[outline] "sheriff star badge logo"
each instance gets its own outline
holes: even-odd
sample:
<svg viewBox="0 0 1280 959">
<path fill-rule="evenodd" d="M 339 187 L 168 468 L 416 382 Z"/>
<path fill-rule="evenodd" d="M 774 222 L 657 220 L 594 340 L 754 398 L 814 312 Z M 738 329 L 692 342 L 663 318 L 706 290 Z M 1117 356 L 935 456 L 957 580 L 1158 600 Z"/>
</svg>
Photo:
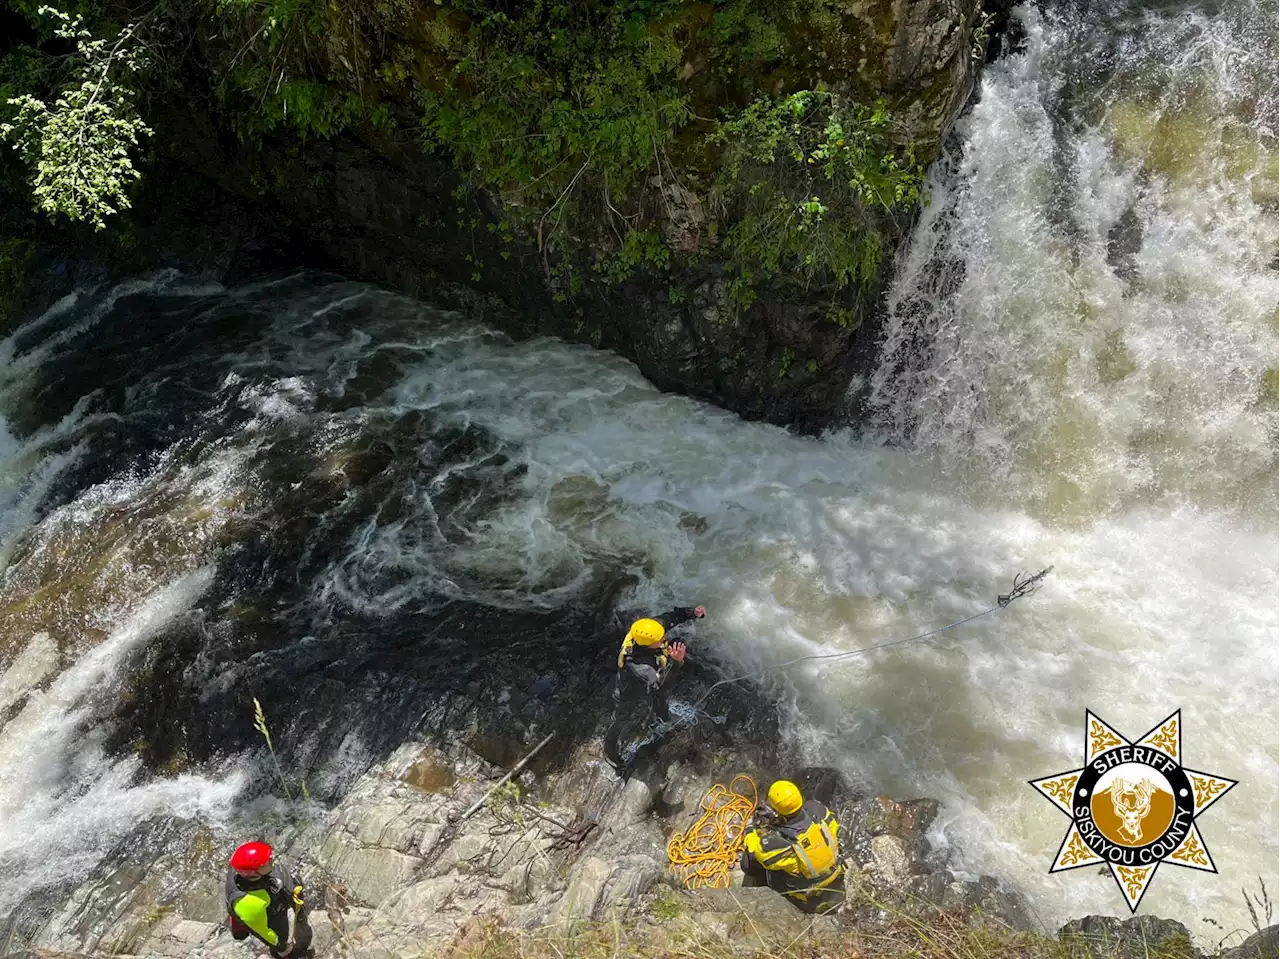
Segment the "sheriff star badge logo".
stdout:
<svg viewBox="0 0 1280 959">
<path fill-rule="evenodd" d="M 1182 729 L 1179 709 L 1138 740 L 1132 742 L 1087 710 L 1085 767 L 1030 781 L 1031 785 L 1073 821 L 1050 869 L 1050 874 L 1106 863 L 1133 914 L 1162 862 L 1208 872 L 1217 872 L 1195 820 L 1234 786 L 1236 781 L 1185 768 L 1182 764 Z"/>
</svg>

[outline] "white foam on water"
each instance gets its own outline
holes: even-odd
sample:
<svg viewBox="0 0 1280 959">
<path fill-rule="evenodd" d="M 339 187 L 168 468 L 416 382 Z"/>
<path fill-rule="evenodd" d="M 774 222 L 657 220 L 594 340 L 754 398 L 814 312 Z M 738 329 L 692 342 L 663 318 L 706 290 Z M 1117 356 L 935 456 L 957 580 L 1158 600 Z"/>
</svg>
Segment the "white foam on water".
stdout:
<svg viewBox="0 0 1280 959">
<path fill-rule="evenodd" d="M 52 675 L 59 665 L 60 655 L 56 644 L 46 631 L 35 634 L 17 657 L 0 676 L 0 715 L 30 690 Z"/>
<path fill-rule="evenodd" d="M 394 349 L 398 371 L 363 407 L 302 421 L 335 450 L 378 420 L 425 411 L 445 426 L 478 428 L 522 470 L 492 506 L 469 513 L 454 543 L 440 540 L 433 473 L 421 474 L 397 490 L 401 503 L 394 522 L 370 522 L 354 535 L 351 554 L 313 584 L 321 603 L 338 584 L 370 611 L 449 592 L 516 607 L 569 603 L 596 566 L 631 568 L 641 584 L 622 601 L 639 609 L 702 602 L 710 614 L 696 629 L 691 650 L 739 672 L 815 652 L 853 649 L 930 630 L 990 606 L 1016 571 L 1058 565 L 1040 594 L 933 641 L 763 678 L 786 708 L 786 734 L 800 760 L 835 764 L 866 783 L 899 796 L 934 795 L 945 802 L 937 834 L 962 870 L 1004 875 L 1028 890 L 1046 923 L 1117 907 L 1114 888 L 1078 874 L 1046 877 L 1063 825 L 1024 781 L 1076 765 L 1087 707 L 1135 736 L 1181 706 L 1188 762 L 1242 782 L 1203 823 L 1221 877 L 1164 869 L 1148 898 L 1161 913 L 1240 922 L 1236 888 L 1275 867 L 1275 835 L 1256 829 L 1258 810 L 1276 811 L 1276 579 L 1273 526 L 1211 504 L 1138 502 L 1064 524 L 1053 514 L 960 485 L 952 464 L 926 453 L 885 447 L 844 434 L 809 440 L 653 389 L 626 361 L 545 339 L 518 344 L 429 315 L 415 305 L 368 290 L 365 299 L 378 305 L 365 329 L 310 327 L 294 313 L 264 334 L 279 369 L 264 370 L 296 411 L 352 382 L 354 360 Z M 257 418 L 240 435 L 210 444 L 214 459 L 182 467 L 211 484 L 194 499 L 212 503 L 249 482 L 239 471 L 244 449 L 270 450 Z M 94 809 L 115 824 L 161 789 L 194 789 L 214 811 L 232 791 L 203 793 L 200 779 L 127 787 L 137 770 L 116 760 L 100 778 L 120 803 L 98 794 Z M 46 521 L 130 507 L 150 516 L 153 484 L 123 478 L 96 487 Z M 59 783 L 57 750 L 50 768 L 36 762 L 34 795 Z M 83 834 L 73 817 L 41 842 Z M 11 748 L 27 757 L 39 748 L 29 734 Z M 243 379 L 231 379 L 222 402 L 236 402 Z M 53 693 L 30 696 L 22 715 Z M 14 798 L 20 816 L 38 815 Z"/>
<path fill-rule="evenodd" d="M 90 308 L 80 313 L 71 324 L 59 327 L 55 322 L 73 311 L 84 295 L 78 290 L 63 297 L 42 315 L 20 326 L 0 343 L 0 402 L 16 387 L 21 389 L 34 371 L 51 355 L 97 325 L 123 298 L 134 295 L 161 292 L 176 293 L 188 288 L 193 295 L 200 295 L 208 289 L 204 284 L 196 287 L 173 286 L 180 276 L 176 270 L 168 269 L 150 276 L 129 280 L 111 287 L 100 298 L 94 299 Z"/>
<path fill-rule="evenodd" d="M 438 349 L 424 332 L 419 361 L 382 400 L 398 413 L 428 409 L 445 422 L 489 430 L 524 468 L 518 495 L 482 513 L 454 547 L 431 539 L 438 520 L 426 495 L 416 512 L 402 503 L 395 523 L 365 527 L 345 565 L 384 568 L 415 574 L 395 587 L 404 601 L 436 588 L 449 573 L 483 571 L 487 584 L 468 594 L 511 605 L 564 602 L 596 563 L 629 563 L 641 585 L 623 601 L 639 609 L 703 602 L 710 611 L 693 640 L 694 655 L 713 653 L 735 673 L 811 653 L 857 648 L 924 632 L 991 606 L 1017 571 L 1057 564 L 1041 593 L 936 640 L 764 678 L 790 710 L 786 733 L 806 761 L 834 763 L 878 790 L 942 798 L 941 835 L 962 872 L 1002 874 L 1028 890 L 1047 924 L 1119 906 L 1114 886 L 1077 874 L 1046 876 L 1065 825 L 1025 781 L 1080 764 L 1087 707 L 1136 737 L 1177 708 L 1183 709 L 1188 763 L 1241 781 L 1238 804 L 1215 806 L 1203 825 L 1222 874 L 1216 879 L 1166 868 L 1149 896 L 1153 909 L 1194 920 L 1203 915 L 1237 922 L 1243 915 L 1238 886 L 1275 869 L 1276 836 L 1252 828 L 1259 811 L 1277 811 L 1275 527 L 1217 506 L 1141 502 L 1072 522 L 958 486 L 950 463 L 908 450 L 893 450 L 843 434 L 812 441 L 653 390 L 628 363 L 549 340 L 507 346 L 474 337 Z M 372 609 L 387 599 L 351 577 L 346 585 Z"/>
<path fill-rule="evenodd" d="M 516 608 L 553 607 L 574 601 L 599 569 L 626 569 L 639 581 L 622 603 L 641 610 L 704 603 L 690 649 L 737 674 L 809 654 L 854 649 L 922 633 L 989 607 L 1018 571 L 1057 566 L 1039 594 L 931 641 L 760 677 L 784 708 L 784 731 L 796 760 L 833 764 L 880 791 L 944 801 L 934 836 L 966 874 L 996 873 L 1026 890 L 1047 928 L 1074 916 L 1123 910 L 1112 879 L 1088 873 L 1046 874 L 1067 824 L 1025 781 L 1080 764 L 1086 708 L 1135 737 L 1180 707 L 1187 763 L 1241 782 L 1200 824 L 1220 875 L 1162 867 L 1142 909 L 1185 920 L 1199 938 L 1213 937 L 1201 915 L 1235 928 L 1249 923 L 1237 890 L 1260 875 L 1276 890 L 1278 786 L 1276 410 L 1265 384 L 1275 375 L 1274 210 L 1253 192 L 1264 185 L 1275 139 L 1254 123 L 1255 153 L 1232 151 L 1256 56 L 1229 19 L 1149 12 L 1114 61 L 1166 71 L 1145 87 L 1120 82 L 1075 101 L 1078 124 L 1056 117 L 1080 25 L 1063 16 L 1024 12 L 1028 49 L 988 70 L 979 102 L 959 127 L 959 151 L 931 175 L 932 201 L 902 259 L 889 304 L 884 363 L 868 385 L 877 428 L 894 446 L 844 433 L 808 440 L 655 390 L 624 360 L 550 340 L 513 343 L 489 331 L 354 283 L 304 290 L 284 281 L 229 292 L 227 302 L 272 311 L 259 342 L 236 358 L 219 402 L 240 403 L 254 416 L 240 437 L 213 437 L 207 448 L 240 464 L 246 449 L 269 458 L 271 429 L 312 428 L 317 453 L 338 457 L 349 443 L 403 418 L 484 433 L 483 443 L 435 468 L 430 449 L 350 539 L 350 552 L 310 585 L 320 608 L 391 614 L 409 605 L 458 597 Z M 44 690 L 37 689 L 1 734 L 7 768 L 22 768 L 30 787 L 0 786 L 0 803 L 37 831 L 39 797 L 49 793 L 63 828 L 38 835 L 55 850 L 151 807 L 152 790 L 185 790 L 192 808 L 220 810 L 235 785 L 187 778 L 135 786 L 136 768 L 95 754 L 93 736 L 71 742 L 87 680 L 146 639 L 117 631 Z M 1156 141 L 1208 116 L 1211 144 L 1184 168 Z M 148 486 L 120 477 L 82 498 L 91 517 L 109 492 L 123 509 Z M 1107 242 L 1126 216 L 1140 227 L 1128 268 L 1117 267 Z M 68 797 L 83 754 L 102 787 L 91 810 Z M 448 483 L 476 473 L 496 449 L 509 463 L 460 498 Z M 1133 125 L 1152 108 L 1167 125 L 1135 154 Z M 321 414 L 316 406 L 359 391 L 361 402 Z M 1191 109 L 1190 88 L 1210 91 L 1211 110 Z M 46 708 L 58 694 L 72 698 L 57 720 Z M 56 746 L 44 761 L 36 716 Z M 225 496 L 229 481 L 212 477 L 208 496 Z M 412 463 L 412 446 L 399 444 L 396 466 Z"/>
<path fill-rule="evenodd" d="M 76 338 L 88 333 L 126 297 L 158 293 L 170 296 L 207 296 L 225 291 L 220 284 L 184 281 L 176 270 L 169 269 L 118 284 L 90 301 L 87 309 L 79 309 L 88 291 L 73 291 L 58 300 L 40 315 L 24 323 L 0 342 L 0 571 L 6 566 L 17 541 L 36 519 L 39 506 L 59 477 L 78 462 L 82 449 L 75 443 L 78 435 L 106 420 L 119 418 L 111 412 L 87 413 L 94 395 L 84 394 L 60 421 L 19 438 L 12 433 L 11 420 L 31 399 L 31 387 L 38 382 L 40 368 L 52 357 L 72 346 Z"/>
<path fill-rule="evenodd" d="M 1023 9 L 1029 49 L 992 67 L 983 80 L 980 101 L 959 126 L 962 147 L 930 180 L 931 202 L 902 259 L 890 301 L 883 362 L 871 383 L 871 405 L 883 430 L 951 463 L 969 483 L 1023 497 L 1038 512 L 1085 521 L 1105 510 L 1156 499 L 1234 506 L 1242 500 L 1275 509 L 1276 411 L 1265 384 L 1276 363 L 1274 207 L 1254 200 L 1250 177 L 1274 171 L 1275 142 L 1234 117 L 1257 106 L 1231 85 L 1204 90 L 1228 54 L 1245 54 L 1251 39 L 1228 22 L 1188 12 L 1144 20 L 1147 34 L 1110 55 L 1109 67 L 1129 71 L 1106 91 L 1062 92 L 1084 42 L 1083 27 L 1065 15 L 1048 21 Z M 1127 209 L 1140 233 L 1127 280 L 1110 262 L 1110 241 Z M 1091 125 L 1078 132 L 1058 116 L 1070 97 Z M 1173 68 L 1160 59 L 1169 45 L 1181 56 Z M 1149 73 L 1155 91 L 1137 85 Z"/>
<path fill-rule="evenodd" d="M 154 593 L 137 611 L 121 617 L 121 625 L 104 642 L 86 652 L 45 688 L 30 692 L 20 712 L 0 729 L 0 863 L 0 913 L 10 910 L 31 890 L 83 875 L 125 835 L 150 816 L 211 817 L 225 812 L 244 783 L 236 772 L 214 778 L 187 774 L 169 779 L 140 779 L 140 762 L 135 758 L 112 758 L 104 752 L 105 727 L 95 722 L 102 710 L 109 709 L 118 674 L 130 655 L 193 605 L 212 580 L 212 570 L 205 569 L 189 575 Z"/>
<path fill-rule="evenodd" d="M 1080 764 L 1087 707 L 1135 737 L 1181 707 L 1188 763 L 1242 782 L 1202 823 L 1220 875 L 1164 867 L 1143 908 L 1186 919 L 1198 937 L 1213 937 L 1202 915 L 1236 926 L 1248 922 L 1238 890 L 1260 875 L 1277 889 L 1276 412 L 1263 387 L 1276 368 L 1272 210 L 1251 197 L 1256 171 L 1240 178 L 1210 156 L 1193 174 L 1139 168 L 1121 149 L 1120 103 L 1103 104 L 1098 125 L 1063 135 L 1045 103 L 1062 66 L 1061 25 L 1025 13 L 1029 49 L 990 70 L 978 105 L 961 127 L 961 155 L 934 173 L 932 202 L 906 255 L 892 296 L 886 361 L 870 385 L 881 427 L 908 444 L 896 452 L 841 436 L 810 442 L 651 390 L 627 364 L 544 340 L 510 348 L 479 338 L 410 343 L 423 357 L 387 399 L 398 413 L 419 408 L 496 433 L 525 465 L 520 497 L 486 514 L 452 550 L 425 534 L 437 525 L 429 495 L 393 526 L 372 525 L 352 557 L 415 574 L 397 587 L 402 597 L 437 587 L 455 570 L 484 570 L 491 602 L 563 602 L 597 562 L 627 557 L 642 583 L 630 600 L 642 608 L 703 601 L 712 612 L 697 638 L 738 669 L 921 633 L 990 605 L 1015 571 L 1058 566 L 1038 596 L 932 643 L 873 654 L 840 666 L 793 670 L 776 692 L 796 707 L 787 731 L 811 761 L 836 761 L 879 789 L 944 799 L 939 831 L 962 870 L 1006 875 L 1027 890 L 1048 926 L 1076 915 L 1122 909 L 1111 878 L 1046 872 L 1066 825 L 1024 781 Z M 1240 42 L 1229 25 L 1192 13 L 1160 25 L 1181 37 L 1175 69 L 1239 79 L 1224 66 Z M 1129 208 L 1142 229 L 1128 280 L 1109 262 L 1108 237 Z M 1072 179 L 1061 187 L 1056 157 L 1064 157 Z M 937 351 L 918 355 L 921 331 Z M 1053 208 L 1066 200 L 1071 226 Z"/>
</svg>

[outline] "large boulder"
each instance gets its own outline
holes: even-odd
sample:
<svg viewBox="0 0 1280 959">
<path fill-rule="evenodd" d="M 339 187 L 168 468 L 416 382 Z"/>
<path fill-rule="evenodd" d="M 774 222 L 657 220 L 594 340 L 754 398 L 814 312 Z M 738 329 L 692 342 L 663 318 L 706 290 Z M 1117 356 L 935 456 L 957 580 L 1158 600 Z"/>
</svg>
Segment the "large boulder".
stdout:
<svg viewBox="0 0 1280 959">
<path fill-rule="evenodd" d="M 1272 925 L 1254 933 L 1240 945 L 1224 950 L 1217 959 L 1276 959 L 1280 948 L 1280 926 Z"/>
<path fill-rule="evenodd" d="M 1202 959 L 1202 952 L 1193 946 L 1189 931 L 1181 922 L 1150 916 L 1139 916 L 1124 920 L 1115 917 L 1094 915 L 1071 921 L 1059 929 L 1058 938 L 1075 956 L 1087 956 L 1093 959 L 1147 959 L 1157 955 L 1171 959 Z"/>
</svg>

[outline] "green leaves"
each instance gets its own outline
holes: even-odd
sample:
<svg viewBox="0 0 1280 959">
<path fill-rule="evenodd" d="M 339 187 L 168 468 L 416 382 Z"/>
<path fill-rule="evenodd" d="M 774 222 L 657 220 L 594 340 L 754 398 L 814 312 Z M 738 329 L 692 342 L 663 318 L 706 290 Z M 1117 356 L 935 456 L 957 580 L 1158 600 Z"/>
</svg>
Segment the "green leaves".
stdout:
<svg viewBox="0 0 1280 959">
<path fill-rule="evenodd" d="M 63 89 L 51 105 L 30 92 L 6 100 L 17 112 L 8 122 L 0 123 L 0 137 L 12 144 L 32 170 L 31 186 L 36 207 L 49 215 L 63 214 L 75 221 L 90 223 L 98 231 L 106 226 L 106 217 L 130 206 L 127 190 L 140 176 L 129 154 L 141 137 L 152 132 L 136 113 L 137 92 L 117 79 L 142 67 L 142 49 L 136 44 L 132 26 L 121 30 L 109 47 L 107 38 L 94 38 L 79 15 L 74 17 L 50 7 L 41 7 L 39 13 L 52 19 L 56 36 L 77 41 L 73 72 L 76 83 Z"/>
<path fill-rule="evenodd" d="M 686 94 L 671 80 L 682 54 L 669 26 L 645 14 L 664 5 L 617 2 L 590 7 L 533 3 L 510 13 L 486 17 L 467 28 L 444 28 L 437 19 L 432 54 L 441 59 L 434 80 L 420 96 L 426 142 L 453 154 L 461 169 L 536 213 L 571 201 L 566 198 L 584 170 L 613 191 L 622 192 L 656 163 L 657 154 L 692 116 Z M 545 225 L 554 232 L 565 219 L 558 215 Z"/>
<path fill-rule="evenodd" d="M 610 257 L 604 260 L 599 268 L 612 284 L 623 283 L 632 276 L 638 267 L 647 265 L 661 270 L 668 265 L 671 253 L 656 229 L 641 229 L 628 232 L 619 250 Z"/>
<path fill-rule="evenodd" d="M 743 309 L 754 300 L 753 282 L 785 274 L 797 274 L 808 284 L 823 278 L 841 287 L 872 282 L 881 261 L 881 242 L 875 211 L 890 212 L 916 204 L 924 175 L 908 148 L 901 159 L 888 145 L 886 130 L 890 118 L 883 103 L 862 104 L 828 92 L 809 90 L 778 98 L 758 98 L 729 120 L 719 123 L 709 139 L 725 146 L 720 185 L 736 201 L 738 220 L 726 234 L 725 243 L 730 252 L 731 294 Z"/>
</svg>

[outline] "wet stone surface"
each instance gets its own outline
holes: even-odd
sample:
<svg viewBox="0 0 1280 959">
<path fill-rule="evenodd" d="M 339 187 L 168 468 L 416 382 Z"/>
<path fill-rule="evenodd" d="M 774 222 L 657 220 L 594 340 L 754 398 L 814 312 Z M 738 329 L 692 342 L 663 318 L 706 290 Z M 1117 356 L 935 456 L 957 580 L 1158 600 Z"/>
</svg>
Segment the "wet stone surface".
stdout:
<svg viewBox="0 0 1280 959">
<path fill-rule="evenodd" d="M 297 864 L 306 888 L 318 956 L 452 955 L 482 920 L 527 930 L 569 929 L 576 923 L 625 918 L 643 909 L 660 886 L 677 889 L 666 859 L 666 838 L 692 821 L 703 793 L 730 768 L 767 781 L 769 772 L 744 754 L 708 756 L 692 740 L 672 746 L 623 781 L 599 757 L 598 744 L 588 744 L 563 757 L 554 770 L 524 775 L 466 820 L 461 815 L 498 780 L 504 770 L 465 746 L 409 741 L 361 776 L 333 808 L 259 820 L 260 830 L 275 822 L 278 854 Z M 220 899 L 222 866 L 209 834 L 197 834 L 169 856 L 123 865 L 76 889 L 63 907 L 48 918 L 30 946 L 74 955 L 227 958 L 245 953 L 227 934 Z M 926 801 L 899 803 L 883 797 L 858 797 L 832 770 L 800 769 L 791 774 L 813 795 L 827 799 L 845 823 L 851 876 L 850 917 L 868 924 L 878 917 L 858 900 L 864 891 L 880 902 L 914 902 L 916 908 L 968 908 L 1015 901 L 990 880 L 965 884 L 927 865 L 925 832 L 935 808 Z M 681 896 L 682 907 L 664 922 L 689 934 L 723 937 L 762 921 L 778 934 L 802 931 L 810 921 L 770 890 L 742 887 L 735 871 L 735 888 Z M 843 919 L 824 917 L 813 928 L 819 935 L 839 935 Z"/>
</svg>

